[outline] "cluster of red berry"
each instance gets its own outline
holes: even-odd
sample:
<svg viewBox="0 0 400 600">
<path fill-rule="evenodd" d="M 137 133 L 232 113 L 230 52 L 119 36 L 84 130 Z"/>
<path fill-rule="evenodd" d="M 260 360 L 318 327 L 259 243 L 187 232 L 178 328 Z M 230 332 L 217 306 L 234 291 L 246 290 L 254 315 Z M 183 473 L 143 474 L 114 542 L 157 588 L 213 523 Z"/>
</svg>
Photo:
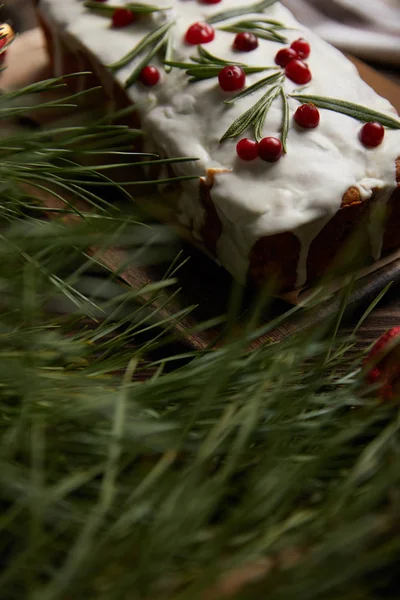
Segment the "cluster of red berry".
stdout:
<svg viewBox="0 0 400 600">
<path fill-rule="evenodd" d="M 294 82 L 301 85 L 304 85 L 310 82 L 312 78 L 311 70 L 305 61 L 310 55 L 311 51 L 311 47 L 307 40 L 300 38 L 292 43 L 290 47 L 279 50 L 275 58 L 276 64 L 284 68 L 286 76 Z"/>
<path fill-rule="evenodd" d="M 310 45 L 305 39 L 301 38 L 294 41 L 291 46 L 280 50 L 275 57 L 276 64 L 285 68 L 285 75 L 296 83 L 303 84 L 309 83 L 312 77 L 310 69 L 304 60 L 310 56 L 311 50 Z M 266 137 L 258 143 L 253 140 L 247 138 L 240 140 L 237 146 L 237 154 L 242 160 L 251 161 L 258 157 L 268 162 L 275 162 L 280 159 L 283 154 L 283 147 L 281 141 L 274 137 Z M 227 66 L 222 69 L 218 76 L 220 87 L 225 91 L 235 91 L 243 88 L 245 84 L 245 74 L 242 68 L 238 66 Z M 317 127 L 320 121 L 320 112 L 314 104 L 304 104 L 298 108 L 294 115 L 294 119 L 301 127 L 309 129 Z M 252 34 L 237 34 L 233 47 L 239 50 L 243 43 L 239 36 L 248 36 L 257 37 Z M 253 44 L 253 48 L 245 47 L 246 51 L 256 48 L 259 42 L 256 37 L 257 44 Z"/>
<path fill-rule="evenodd" d="M 283 153 L 283 147 L 281 142 L 278 138 L 272 137 L 265 137 L 258 143 L 252 139 L 246 138 L 240 140 L 236 147 L 238 156 L 243 160 L 247 161 L 251 161 L 257 158 L 260 158 L 267 162 L 275 162 L 279 160 Z"/>
</svg>

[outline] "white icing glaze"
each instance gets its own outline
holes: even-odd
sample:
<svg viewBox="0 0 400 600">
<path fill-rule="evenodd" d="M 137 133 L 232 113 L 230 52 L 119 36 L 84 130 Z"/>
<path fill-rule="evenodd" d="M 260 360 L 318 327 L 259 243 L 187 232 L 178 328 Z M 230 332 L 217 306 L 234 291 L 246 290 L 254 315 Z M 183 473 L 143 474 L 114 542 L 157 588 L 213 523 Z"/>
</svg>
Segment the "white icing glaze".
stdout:
<svg viewBox="0 0 400 600">
<path fill-rule="evenodd" d="M 201 159 L 197 162 L 177 164 L 175 170 L 177 174 L 197 174 L 203 176 L 208 169 L 228 169 L 232 172 L 215 174 L 212 198 L 223 226 L 223 232 L 217 248 L 219 261 L 240 281 L 245 281 L 249 252 L 256 240 L 263 236 L 290 230 L 303 242 L 297 284 L 305 283 L 308 246 L 324 225 L 339 210 L 344 193 L 352 186 L 357 187 L 363 199 L 369 198 L 374 188 L 384 190 L 384 197 L 388 198 L 395 187 L 395 160 L 400 154 L 400 131 L 387 130 L 383 144 L 375 150 L 367 150 L 359 141 L 360 122 L 331 111 L 321 111 L 321 124 L 316 130 L 301 130 L 292 121 L 288 139 L 288 154 L 272 165 L 258 160 L 251 163 L 242 162 L 236 156 L 235 147 L 238 140 L 229 140 L 220 145 L 219 139 L 235 119 L 254 103 L 256 97 L 251 96 L 229 107 L 222 102 L 229 94 L 222 92 L 216 79 L 188 84 L 186 74 L 175 68 L 169 75 L 163 74 L 161 83 L 150 90 L 138 83 L 129 89 L 129 96 L 136 102 L 145 127 L 166 156 L 192 156 Z M 109 19 L 86 10 L 80 0 L 41 0 L 40 7 L 51 23 L 70 38 L 84 45 L 105 65 L 113 63 L 126 54 L 147 31 L 171 16 L 176 18 L 174 60 L 185 61 L 197 51 L 182 40 L 189 25 L 218 11 L 245 4 L 245 0 L 223 0 L 217 5 L 207 5 L 191 0 L 156 0 L 157 5 L 172 7 L 167 11 L 155 14 L 146 22 L 136 23 L 124 29 L 111 29 Z M 311 44 L 312 52 L 308 62 L 314 77 L 304 93 L 334 97 L 365 105 L 392 116 L 397 114 L 389 102 L 379 96 L 361 80 L 354 66 L 339 52 L 299 25 L 289 11 L 277 3 L 265 12 L 268 17 L 279 20 L 292 29 L 285 32 L 290 42 L 303 35 Z M 260 40 L 259 49 L 238 55 L 232 49 L 234 34 L 216 30 L 215 40 L 205 47 L 213 54 L 227 60 L 239 60 L 251 65 L 273 65 L 275 54 L 281 46 L 271 41 Z M 203 211 L 195 184 L 189 182 L 183 186 L 182 206 L 185 222 L 191 224 L 197 234 L 203 223 Z M 278 97 L 269 112 L 264 130 L 266 135 L 278 136 L 282 122 L 282 100 Z M 114 76 L 123 84 L 134 68 L 132 63 L 117 72 Z M 266 75 L 262 73 L 246 77 L 248 86 Z M 285 87 L 289 93 L 298 87 L 286 78 Z M 289 100 L 291 116 L 299 105 L 295 100 Z M 108 4 L 128 4 L 129 0 L 110 0 Z"/>
</svg>

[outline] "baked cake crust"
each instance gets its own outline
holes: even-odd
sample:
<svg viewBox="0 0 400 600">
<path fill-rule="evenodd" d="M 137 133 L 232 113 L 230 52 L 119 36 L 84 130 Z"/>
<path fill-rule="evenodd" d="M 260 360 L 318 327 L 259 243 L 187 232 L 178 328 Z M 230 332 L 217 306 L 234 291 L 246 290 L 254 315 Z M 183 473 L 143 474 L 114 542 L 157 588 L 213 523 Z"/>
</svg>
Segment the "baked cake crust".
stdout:
<svg viewBox="0 0 400 600">
<path fill-rule="evenodd" d="M 400 246 L 400 131 L 387 130 L 383 144 L 377 149 L 366 149 L 359 140 L 360 122 L 345 115 L 321 109 L 321 123 L 317 130 L 304 132 L 291 125 L 287 141 L 288 153 L 276 164 L 270 165 L 257 160 L 252 165 L 239 160 L 234 152 L 237 139 L 219 143 L 221 136 L 234 119 L 255 101 L 251 98 L 227 107 L 223 102 L 228 96 L 211 80 L 190 84 L 182 70 L 173 69 L 156 88 L 149 90 L 138 82 L 126 91 L 123 84 L 130 68 L 112 73 L 104 66 L 118 59 L 137 43 L 139 33 L 135 24 L 121 31 L 113 30 L 105 18 L 85 9 L 81 0 L 40 0 L 38 8 L 56 75 L 89 69 L 95 73 L 83 83 L 88 87 L 102 82 L 106 100 L 115 108 L 122 108 L 135 101 L 138 107 L 128 123 L 135 127 L 141 125 L 150 135 L 154 147 L 167 156 L 194 156 L 200 159 L 197 163 L 185 163 L 176 168 L 177 174 L 198 175 L 200 183 L 181 184 L 180 217 L 196 239 L 201 239 L 209 250 L 239 281 L 259 284 L 272 277 L 279 281 L 279 291 L 288 291 L 313 282 L 326 272 L 327 266 L 334 261 L 356 229 L 364 226 L 366 234 L 371 229 L 372 207 L 377 203 L 387 204 L 390 217 L 385 225 L 363 249 L 365 263 Z M 361 103 L 389 116 L 397 117 L 393 107 L 361 81 L 353 65 L 338 52 L 299 25 L 288 11 L 277 3 L 263 11 L 266 18 L 280 21 L 292 29 L 284 31 L 290 41 L 304 36 L 310 41 L 312 51 L 309 62 L 314 77 L 305 92 Z M 197 51 L 181 41 L 189 23 L 203 20 L 216 11 L 216 7 L 185 0 L 167 1 L 176 20 L 175 29 L 175 60 L 187 62 Z M 218 30 L 215 41 L 207 45 L 207 51 L 226 60 L 238 61 L 237 55 L 232 50 L 233 33 Z M 268 40 L 260 40 L 259 50 L 245 55 L 246 65 L 273 65 L 276 52 L 281 46 Z M 282 125 L 282 108 L 277 100 L 271 109 L 264 127 L 266 135 L 279 136 Z M 243 5 L 243 0 L 223 0 L 219 7 L 224 9 Z M 265 77 L 265 72 L 247 76 L 248 85 Z M 289 103 L 291 117 L 299 103 L 290 98 Z M 289 93 L 297 86 L 286 79 L 285 85 Z M 157 13 L 149 19 L 157 27 L 160 18 Z"/>
</svg>

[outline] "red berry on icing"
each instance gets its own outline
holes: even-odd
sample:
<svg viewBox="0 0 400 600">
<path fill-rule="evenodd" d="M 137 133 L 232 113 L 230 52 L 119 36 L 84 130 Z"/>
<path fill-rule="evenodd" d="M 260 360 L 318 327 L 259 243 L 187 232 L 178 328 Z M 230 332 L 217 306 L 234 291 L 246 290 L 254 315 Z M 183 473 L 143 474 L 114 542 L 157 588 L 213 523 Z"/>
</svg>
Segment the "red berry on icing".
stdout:
<svg viewBox="0 0 400 600">
<path fill-rule="evenodd" d="M 298 55 L 296 51 L 291 48 L 286 48 L 282 49 L 276 54 L 275 59 L 276 64 L 282 67 L 286 67 L 290 61 L 294 60 L 294 59 L 298 58 Z"/>
<path fill-rule="evenodd" d="M 150 87 L 155 85 L 159 82 L 160 78 L 160 72 L 156 67 L 152 66 L 147 66 L 142 69 L 139 77 L 141 82 L 145 85 Z"/>
<path fill-rule="evenodd" d="M 247 32 L 242 32 L 237 34 L 234 41 L 233 46 L 236 50 L 245 52 L 249 52 L 257 48 L 259 44 L 258 39 L 253 33 Z"/>
<path fill-rule="evenodd" d="M 218 75 L 219 84 L 222 90 L 231 92 L 242 89 L 245 85 L 246 77 L 244 72 L 242 68 L 236 65 L 228 65 L 221 70 Z"/>
<path fill-rule="evenodd" d="M 213 41 L 215 36 L 215 32 L 213 27 L 207 23 L 201 22 L 197 22 L 190 26 L 185 35 L 185 39 L 188 44 L 195 45 L 204 44 Z"/>
<path fill-rule="evenodd" d="M 136 20 L 136 16 L 131 10 L 123 8 L 117 8 L 114 12 L 112 16 L 112 23 L 114 27 L 120 28 L 125 27 L 131 24 Z"/>
<path fill-rule="evenodd" d="M 295 59 L 290 61 L 287 65 L 285 70 L 286 76 L 290 79 L 295 83 L 303 85 L 308 83 L 312 80 L 312 75 L 308 65 L 299 59 Z"/>
<path fill-rule="evenodd" d="M 283 153 L 283 147 L 281 142 L 278 138 L 272 137 L 266 137 L 261 140 L 258 144 L 258 156 L 263 160 L 267 162 L 274 162 L 278 161 L 281 157 Z"/>
<path fill-rule="evenodd" d="M 204 4 L 216 4 L 222 1 L 220 0 L 202 0 L 200 1 Z"/>
<path fill-rule="evenodd" d="M 361 140 L 363 144 L 367 147 L 375 147 L 379 146 L 382 142 L 384 138 L 385 134 L 385 130 L 383 126 L 379 123 L 375 122 L 369 122 L 364 125 L 361 131 Z"/>
<path fill-rule="evenodd" d="M 291 46 L 292 49 L 297 52 L 298 56 L 302 59 L 306 59 L 310 56 L 311 50 L 310 44 L 309 44 L 305 39 L 301 38 L 292 43 Z"/>
<path fill-rule="evenodd" d="M 258 143 L 248 138 L 244 138 L 238 142 L 236 148 L 237 154 L 242 160 L 247 161 L 252 161 L 258 157 Z"/>
<path fill-rule="evenodd" d="M 296 111 L 294 115 L 294 119 L 301 127 L 305 128 L 310 129 L 318 127 L 320 120 L 320 114 L 318 109 L 313 103 L 301 105 Z"/>
</svg>

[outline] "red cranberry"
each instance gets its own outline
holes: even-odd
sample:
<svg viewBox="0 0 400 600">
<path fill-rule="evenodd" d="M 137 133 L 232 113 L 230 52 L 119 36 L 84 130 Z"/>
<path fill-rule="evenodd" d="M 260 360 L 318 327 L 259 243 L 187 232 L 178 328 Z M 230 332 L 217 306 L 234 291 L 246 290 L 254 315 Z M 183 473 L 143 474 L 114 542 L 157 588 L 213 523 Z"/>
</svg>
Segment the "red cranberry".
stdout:
<svg viewBox="0 0 400 600">
<path fill-rule="evenodd" d="M 200 1 L 204 4 L 216 4 L 220 2 L 222 0 L 202 0 Z"/>
<path fill-rule="evenodd" d="M 302 59 L 306 59 L 310 56 L 311 50 L 310 44 L 303 38 L 300 38 L 292 43 L 291 46 L 292 49 L 297 52 L 298 56 Z"/>
<path fill-rule="evenodd" d="M 242 68 L 238 66 L 234 65 L 228 65 L 221 70 L 218 75 L 219 84 L 222 90 L 229 92 L 234 91 L 241 89 L 245 86 L 246 77 L 244 72 Z"/>
<path fill-rule="evenodd" d="M 207 43 L 212 42 L 215 36 L 215 32 L 213 27 L 207 23 L 201 22 L 197 22 L 189 27 L 186 33 L 185 39 L 188 44 L 194 45 L 198 45 Z"/>
<path fill-rule="evenodd" d="M 119 28 L 125 27 L 131 24 L 136 20 L 136 16 L 131 10 L 123 8 L 117 8 L 114 12 L 112 16 L 112 23 L 114 27 Z"/>
<path fill-rule="evenodd" d="M 274 162 L 278 161 L 281 157 L 283 153 L 283 147 L 281 142 L 278 138 L 272 137 L 266 137 L 261 140 L 258 144 L 258 156 L 263 160 L 267 162 Z"/>
<path fill-rule="evenodd" d="M 385 129 L 380 123 L 376 122 L 367 122 L 363 127 L 361 131 L 361 140 L 364 145 L 371 148 L 379 146 L 383 141 L 385 134 Z"/>
<path fill-rule="evenodd" d="M 247 161 L 252 161 L 258 157 L 258 143 L 248 138 L 244 138 L 238 142 L 236 148 L 237 154 L 242 160 Z"/>
<path fill-rule="evenodd" d="M 286 76 L 294 82 L 294 83 L 303 85 L 308 83 L 312 80 L 312 75 L 308 65 L 299 59 L 294 59 L 289 62 L 286 67 Z"/>
<path fill-rule="evenodd" d="M 294 115 L 295 120 L 301 127 L 305 128 L 310 129 L 318 127 L 320 120 L 320 114 L 318 109 L 313 103 L 301 105 L 296 111 Z"/>
<path fill-rule="evenodd" d="M 364 369 L 367 380 L 372 384 L 378 385 L 377 393 L 382 400 L 390 400 L 399 395 L 400 387 L 400 377 L 399 346 L 397 345 L 390 349 L 390 345 L 395 344 L 395 340 L 399 338 L 400 334 L 400 327 L 398 326 L 389 330 L 379 338 L 370 351 L 364 362 Z"/>
<path fill-rule="evenodd" d="M 159 82 L 160 78 L 160 72 L 156 67 L 152 66 L 147 66 L 142 69 L 140 76 L 140 81 L 145 85 L 150 87 L 155 85 Z"/>
<path fill-rule="evenodd" d="M 259 45 L 258 38 L 253 33 L 247 32 L 242 32 L 237 34 L 234 41 L 233 46 L 236 50 L 244 52 L 249 52 L 256 49 Z"/>
<path fill-rule="evenodd" d="M 289 62 L 293 60 L 298 58 L 298 55 L 296 51 L 291 48 L 285 48 L 283 49 L 282 49 L 276 54 L 275 59 L 276 64 L 282 67 L 286 67 Z"/>
</svg>

